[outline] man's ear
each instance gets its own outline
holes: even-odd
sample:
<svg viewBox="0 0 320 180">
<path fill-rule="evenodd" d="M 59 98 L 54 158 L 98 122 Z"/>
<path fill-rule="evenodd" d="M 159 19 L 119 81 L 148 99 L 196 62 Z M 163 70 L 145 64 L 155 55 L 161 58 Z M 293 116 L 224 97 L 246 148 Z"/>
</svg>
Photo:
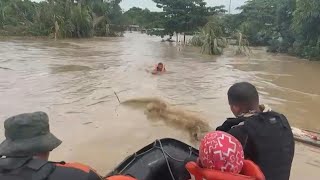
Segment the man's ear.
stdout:
<svg viewBox="0 0 320 180">
<path fill-rule="evenodd" d="M 240 113 L 240 107 L 236 105 L 233 105 L 236 112 L 239 113 Z"/>
<path fill-rule="evenodd" d="M 236 105 L 230 105 L 231 110 L 235 116 L 238 116 L 240 112 L 240 107 Z"/>
</svg>

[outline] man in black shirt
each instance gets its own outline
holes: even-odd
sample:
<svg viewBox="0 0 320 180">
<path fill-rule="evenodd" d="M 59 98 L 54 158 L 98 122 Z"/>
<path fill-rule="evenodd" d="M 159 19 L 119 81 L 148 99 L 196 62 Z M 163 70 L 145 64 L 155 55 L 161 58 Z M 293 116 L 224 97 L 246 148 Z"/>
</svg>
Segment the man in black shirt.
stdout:
<svg viewBox="0 0 320 180">
<path fill-rule="evenodd" d="M 216 130 L 224 131 L 229 133 L 236 137 L 242 144 L 244 148 L 246 158 L 251 160 L 258 164 L 266 177 L 267 180 L 289 180 L 294 153 L 294 140 L 291 128 L 285 116 L 273 111 L 265 105 L 259 105 L 259 96 L 257 90 L 252 84 L 245 82 L 241 82 L 233 85 L 228 92 L 228 99 L 231 110 L 236 117 L 237 118 L 229 118 L 219 127 Z"/>
</svg>

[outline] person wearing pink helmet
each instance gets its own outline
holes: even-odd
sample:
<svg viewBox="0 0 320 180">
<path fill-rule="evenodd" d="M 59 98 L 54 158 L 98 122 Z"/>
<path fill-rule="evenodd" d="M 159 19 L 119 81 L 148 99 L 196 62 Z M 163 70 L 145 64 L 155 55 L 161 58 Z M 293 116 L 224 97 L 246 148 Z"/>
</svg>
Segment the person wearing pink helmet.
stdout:
<svg viewBox="0 0 320 180">
<path fill-rule="evenodd" d="M 244 158 L 244 152 L 241 144 L 236 138 L 229 134 L 221 131 L 213 131 L 215 132 L 208 133 L 201 141 L 199 149 L 199 162 L 198 160 L 199 165 L 205 168 L 219 170 L 225 172 L 240 173 L 243 166 Z"/>
<path fill-rule="evenodd" d="M 244 160 L 244 153 L 243 148 L 241 144 L 236 138 L 229 134 L 221 131 L 215 131 L 207 134 L 201 141 L 199 149 L 199 157 L 197 163 L 193 162 L 189 162 L 185 165 L 190 174 L 192 180 L 204 180 L 202 179 L 211 180 L 247 180 L 251 179 L 260 180 L 265 180 L 265 178 L 259 167 L 252 162 L 248 160 Z"/>
</svg>

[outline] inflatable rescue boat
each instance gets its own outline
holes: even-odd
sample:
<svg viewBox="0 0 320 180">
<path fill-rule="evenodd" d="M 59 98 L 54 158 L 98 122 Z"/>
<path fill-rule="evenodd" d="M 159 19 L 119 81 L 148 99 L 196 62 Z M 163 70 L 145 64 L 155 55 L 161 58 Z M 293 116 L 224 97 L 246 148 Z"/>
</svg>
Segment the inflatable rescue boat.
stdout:
<svg viewBox="0 0 320 180">
<path fill-rule="evenodd" d="M 156 140 L 156 141 L 148 145 L 132 155 L 128 157 L 110 173 L 106 176 L 118 175 L 119 174 L 132 176 L 139 180 L 168 180 L 172 179 L 179 180 L 185 180 L 189 179 L 190 175 L 185 167 L 185 164 L 190 161 L 196 161 L 198 157 L 198 150 L 186 144 L 174 139 L 166 139 Z"/>
<path fill-rule="evenodd" d="M 196 180 L 203 179 L 212 179 L 223 180 L 226 178 L 232 180 L 264 180 L 264 176 L 258 167 L 249 161 L 245 161 L 243 171 L 241 174 L 226 174 L 209 170 L 200 170 L 196 163 L 199 154 L 198 150 L 184 143 L 174 139 L 167 138 L 158 140 L 148 145 L 127 158 L 122 162 L 111 172 L 106 176 L 108 177 L 118 175 L 127 175 L 139 180 L 187 180 L 191 178 Z M 295 140 L 307 144 L 318 147 L 320 147 L 320 134 L 318 133 L 299 129 L 293 127 L 292 130 Z M 207 178 L 209 177 L 216 177 L 214 178 Z"/>
<path fill-rule="evenodd" d="M 203 169 L 198 166 L 196 162 L 198 157 L 198 150 L 186 144 L 174 139 L 166 139 L 156 140 L 156 141 L 148 145 L 127 158 L 111 172 L 106 177 L 119 177 L 119 179 L 126 179 L 149 180 L 189 180 L 187 179 L 200 180 L 204 179 L 213 180 L 265 180 L 265 178 L 259 167 L 249 160 L 245 160 L 243 169 L 240 174 L 228 173 L 215 170 Z M 117 176 L 119 175 L 125 175 L 123 176 Z M 133 177 L 135 178 L 130 178 L 129 176 Z"/>
</svg>

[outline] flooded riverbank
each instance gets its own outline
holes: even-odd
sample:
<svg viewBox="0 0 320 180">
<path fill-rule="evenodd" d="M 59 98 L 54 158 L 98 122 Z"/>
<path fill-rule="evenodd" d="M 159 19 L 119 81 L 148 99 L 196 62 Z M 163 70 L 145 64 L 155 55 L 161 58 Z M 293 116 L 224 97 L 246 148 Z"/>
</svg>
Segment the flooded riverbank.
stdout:
<svg viewBox="0 0 320 180">
<path fill-rule="evenodd" d="M 157 138 L 172 137 L 190 143 L 188 134 L 182 130 L 177 129 L 159 121 L 149 121 L 141 110 L 120 105 L 114 93 L 116 91 L 121 102 L 134 98 L 149 97 L 158 97 L 174 106 L 196 112 L 208 119 L 211 127 L 215 127 L 223 122 L 227 116 L 232 116 L 228 106 L 226 93 L 230 85 L 239 81 L 249 81 L 256 85 L 262 97 L 262 102 L 267 104 L 277 111 L 286 114 L 291 124 L 300 128 L 320 131 L 320 121 L 318 121 L 317 112 L 320 105 L 320 85 L 316 77 L 320 77 L 320 63 L 306 61 L 283 55 L 266 54 L 262 49 L 256 49 L 251 57 L 234 57 L 227 52 L 224 56 L 217 57 L 201 55 L 198 49 L 190 47 L 178 47 L 173 44 L 161 43 L 159 38 L 133 33 L 121 38 L 99 38 L 80 40 L 63 40 L 59 41 L 37 40 L 0 40 L 0 124 L 5 118 L 19 113 L 37 111 L 46 111 L 50 117 L 52 131 L 64 141 L 60 148 L 52 153 L 52 160 L 81 161 L 91 165 L 104 175 L 124 158 Z M 292 175 L 292 179 L 298 179 L 305 178 L 308 173 L 308 179 L 315 179 L 320 176 L 319 170 L 320 166 L 319 150 L 311 148 L 298 144 Z M 161 76 L 155 76 L 146 72 L 154 67 L 157 62 L 165 62 L 168 73 Z M 4 133 L 1 126 L 0 133 Z M 0 140 L 4 139 L 1 134 Z"/>
</svg>

